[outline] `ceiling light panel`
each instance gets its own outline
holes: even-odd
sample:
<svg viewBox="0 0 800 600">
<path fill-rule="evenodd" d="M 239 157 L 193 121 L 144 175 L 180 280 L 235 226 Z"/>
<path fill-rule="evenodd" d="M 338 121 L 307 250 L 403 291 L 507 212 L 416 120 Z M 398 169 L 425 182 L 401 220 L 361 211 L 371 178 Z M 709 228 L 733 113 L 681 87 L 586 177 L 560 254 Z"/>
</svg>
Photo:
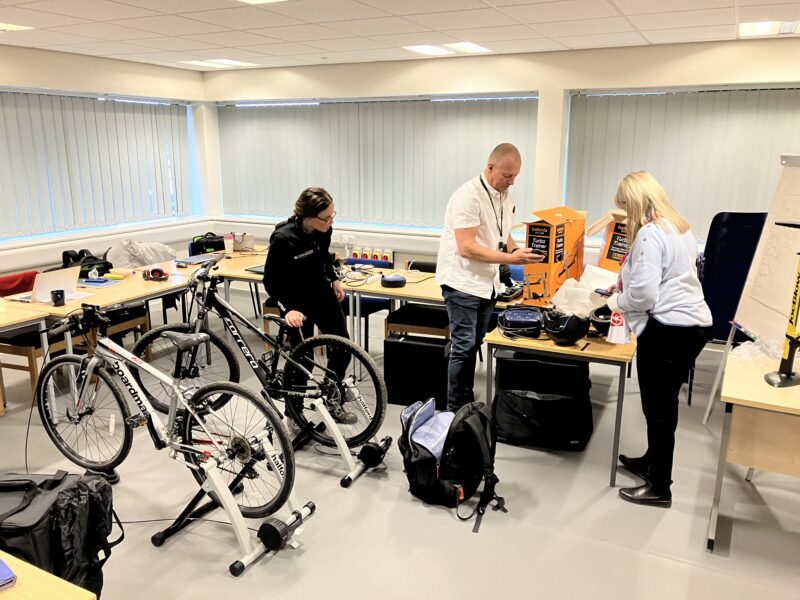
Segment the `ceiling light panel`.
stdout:
<svg viewBox="0 0 800 600">
<path fill-rule="evenodd" d="M 454 50 L 458 52 L 471 54 L 490 53 L 493 51 L 488 48 L 471 42 L 459 42 L 457 43 L 453 43 L 441 44 L 445 47 Z"/>
<path fill-rule="evenodd" d="M 412 46 L 404 46 L 403 48 L 410 51 L 429 56 L 442 56 L 455 54 L 455 52 L 446 48 L 440 46 L 430 45 L 414 45 Z"/>
</svg>

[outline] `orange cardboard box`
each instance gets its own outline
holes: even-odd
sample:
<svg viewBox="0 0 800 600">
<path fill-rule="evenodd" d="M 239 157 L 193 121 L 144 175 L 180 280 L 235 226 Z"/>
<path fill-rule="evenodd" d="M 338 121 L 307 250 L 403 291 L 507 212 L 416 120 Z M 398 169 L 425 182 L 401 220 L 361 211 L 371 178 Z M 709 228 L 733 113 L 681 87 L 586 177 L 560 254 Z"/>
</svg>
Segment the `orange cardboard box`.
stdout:
<svg viewBox="0 0 800 600">
<path fill-rule="evenodd" d="M 584 253 L 584 238 L 586 223 L 586 213 L 562 206 L 535 212 L 531 221 L 526 222 L 526 246 L 545 255 L 544 261 L 540 263 L 525 265 L 524 270 L 527 283 L 524 292 L 525 303 L 536 305 L 547 305 L 554 294 L 568 278 L 579 278 L 583 271 Z"/>
<path fill-rule="evenodd" d="M 600 248 L 600 255 L 597 266 L 610 271 L 620 272 L 620 261 L 627 253 L 626 216 L 624 212 L 617 210 L 611 210 L 599 220 L 588 228 L 586 235 L 592 237 L 604 229 L 604 241 Z"/>
</svg>

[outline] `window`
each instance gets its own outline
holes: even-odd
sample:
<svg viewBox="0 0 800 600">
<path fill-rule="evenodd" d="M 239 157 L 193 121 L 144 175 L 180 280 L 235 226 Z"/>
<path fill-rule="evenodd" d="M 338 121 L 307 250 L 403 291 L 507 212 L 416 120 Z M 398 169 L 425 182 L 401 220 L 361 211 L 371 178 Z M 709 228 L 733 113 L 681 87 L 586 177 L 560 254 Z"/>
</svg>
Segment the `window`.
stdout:
<svg viewBox="0 0 800 600">
<path fill-rule="evenodd" d="M 697 238 L 704 239 L 714 214 L 724 211 L 767 211 L 772 202 L 780 172 L 780 154 L 800 154 L 800 89 L 685 91 L 642 94 L 595 95 L 578 93 L 571 98 L 566 195 L 566 203 L 575 208 L 589 210 L 589 223 L 611 208 L 618 183 L 629 171 L 650 170 L 664 187 L 677 208 L 689 220 Z"/>
<path fill-rule="evenodd" d="M 175 104 L 8 92 L 0 92 L 0 152 L 4 158 L 0 163 L 0 234 L 3 239 L 149 221 L 188 214 L 187 107 Z"/>
<path fill-rule="evenodd" d="M 517 201 L 532 198 L 537 108 L 536 97 L 529 98 L 378 101 L 321 104 L 317 105 L 219 106 L 219 119 L 224 207 L 225 215 L 286 217 L 302 189 L 314 185 L 325 187 L 335 199 L 339 222 L 419 227 L 441 227 L 448 198 L 459 185 L 480 173 L 492 148 L 500 142 L 513 142 L 522 152 L 523 169 L 512 191 Z"/>
</svg>

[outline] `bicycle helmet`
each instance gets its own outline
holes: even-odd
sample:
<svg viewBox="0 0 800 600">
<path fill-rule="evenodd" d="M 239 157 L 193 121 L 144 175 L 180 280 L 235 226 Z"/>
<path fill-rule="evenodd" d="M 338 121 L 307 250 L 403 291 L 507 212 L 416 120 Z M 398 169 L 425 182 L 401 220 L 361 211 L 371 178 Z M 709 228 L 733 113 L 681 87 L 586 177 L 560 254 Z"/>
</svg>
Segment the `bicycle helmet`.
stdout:
<svg viewBox="0 0 800 600">
<path fill-rule="evenodd" d="M 611 309 L 606 305 L 597 308 L 591 312 L 589 318 L 593 326 L 601 336 L 607 336 L 609 331 L 611 316 Z"/>
<path fill-rule="evenodd" d="M 542 326 L 542 313 L 540 309 L 535 307 L 517 307 L 508 309 L 500 313 L 498 317 L 498 329 L 507 337 L 514 338 L 518 337 L 539 338 Z"/>
<path fill-rule="evenodd" d="M 555 310 L 551 310 L 544 313 L 543 323 L 543 327 L 550 338 L 556 345 L 563 346 L 567 346 L 572 345 L 587 335 L 589 328 L 589 320 L 575 315 L 566 314 Z"/>
</svg>

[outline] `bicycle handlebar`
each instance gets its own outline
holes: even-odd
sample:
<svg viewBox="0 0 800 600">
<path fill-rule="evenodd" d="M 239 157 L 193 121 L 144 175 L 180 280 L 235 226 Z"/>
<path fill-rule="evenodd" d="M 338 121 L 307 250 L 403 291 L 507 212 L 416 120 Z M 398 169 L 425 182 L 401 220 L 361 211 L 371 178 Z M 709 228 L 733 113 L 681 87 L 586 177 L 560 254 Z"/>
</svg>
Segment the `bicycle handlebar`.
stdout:
<svg viewBox="0 0 800 600">
<path fill-rule="evenodd" d="M 70 315 L 60 320 L 53 325 L 49 327 L 39 331 L 39 333 L 45 333 L 50 337 L 56 336 L 74 328 L 82 326 L 87 328 L 98 327 L 102 329 L 110 324 L 111 320 L 109 317 L 114 314 L 128 311 L 144 307 L 145 301 L 138 301 L 127 304 L 118 304 L 109 306 L 103 309 L 100 306 L 83 303 L 81 306 L 81 313 Z"/>
</svg>

